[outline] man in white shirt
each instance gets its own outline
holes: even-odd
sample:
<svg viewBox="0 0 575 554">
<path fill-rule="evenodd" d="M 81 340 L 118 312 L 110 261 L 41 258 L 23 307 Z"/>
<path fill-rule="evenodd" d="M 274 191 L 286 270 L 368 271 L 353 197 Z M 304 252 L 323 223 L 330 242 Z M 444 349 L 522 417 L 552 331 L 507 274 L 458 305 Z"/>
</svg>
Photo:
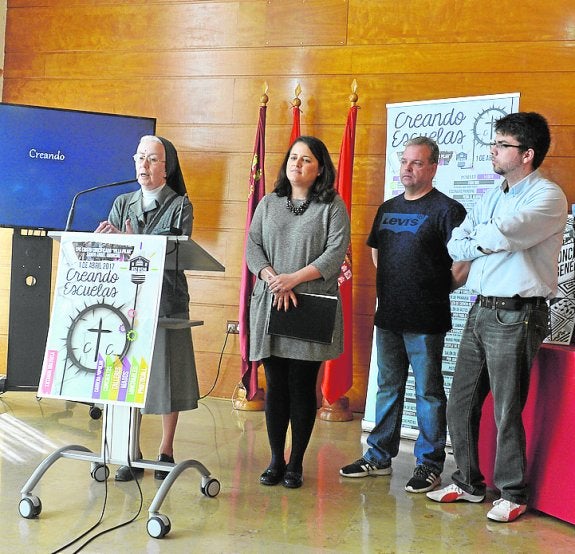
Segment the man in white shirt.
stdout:
<svg viewBox="0 0 575 554">
<path fill-rule="evenodd" d="M 502 184 L 484 195 L 458 228 L 454 229 L 447 249 L 455 262 L 467 261 L 470 265 L 467 286 L 477 294 L 462 335 L 448 406 L 448 423 L 457 469 L 452 476 L 454 484 L 440 490 L 426 493 L 430 499 L 440 502 L 468 501 L 480 502 L 484 501 L 486 486 L 478 463 L 478 440 L 481 409 L 488 392 L 492 392 L 498 434 L 494 481 L 501 494 L 486 517 L 496 521 L 512 521 L 526 511 L 527 499 L 525 437 L 521 414 L 527 397 L 531 365 L 541 343 L 547 334 L 548 308 L 546 300 L 555 296 L 557 288 L 557 262 L 567 215 L 567 200 L 559 186 L 543 177 L 538 170 L 550 146 L 550 132 L 546 121 L 539 113 L 521 112 L 504 116 L 495 123 L 495 141 L 490 145 L 494 171 L 505 178 Z"/>
</svg>

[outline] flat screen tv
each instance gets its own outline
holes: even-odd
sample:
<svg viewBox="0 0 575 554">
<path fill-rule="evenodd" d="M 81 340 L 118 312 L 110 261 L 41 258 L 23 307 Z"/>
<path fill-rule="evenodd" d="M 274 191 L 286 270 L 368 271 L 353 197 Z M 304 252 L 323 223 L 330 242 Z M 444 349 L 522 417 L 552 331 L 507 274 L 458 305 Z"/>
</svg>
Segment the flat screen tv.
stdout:
<svg viewBox="0 0 575 554">
<path fill-rule="evenodd" d="M 150 118 L 12 104 L 0 103 L 0 142 L 2 146 L 3 168 L 0 174 L 0 226 L 26 229 L 65 230 L 73 199 L 78 192 L 101 185 L 135 179 L 135 168 L 132 158 L 141 136 L 155 133 L 156 119 Z M 71 225 L 68 230 L 91 232 L 108 214 L 114 198 L 121 193 L 137 189 L 138 184 L 134 182 L 121 186 L 106 188 L 78 196 Z"/>
</svg>

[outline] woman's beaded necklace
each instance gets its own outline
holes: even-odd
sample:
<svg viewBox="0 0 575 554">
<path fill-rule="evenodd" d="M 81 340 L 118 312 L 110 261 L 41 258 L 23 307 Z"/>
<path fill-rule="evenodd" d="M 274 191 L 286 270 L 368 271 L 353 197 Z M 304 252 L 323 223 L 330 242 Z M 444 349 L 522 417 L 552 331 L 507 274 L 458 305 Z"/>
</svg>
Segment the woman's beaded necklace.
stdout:
<svg viewBox="0 0 575 554">
<path fill-rule="evenodd" d="M 302 204 L 296 207 L 292 202 L 291 198 L 288 195 L 286 202 L 286 208 L 290 211 L 297 216 L 302 215 L 306 211 L 312 200 L 311 196 L 306 199 Z"/>
</svg>

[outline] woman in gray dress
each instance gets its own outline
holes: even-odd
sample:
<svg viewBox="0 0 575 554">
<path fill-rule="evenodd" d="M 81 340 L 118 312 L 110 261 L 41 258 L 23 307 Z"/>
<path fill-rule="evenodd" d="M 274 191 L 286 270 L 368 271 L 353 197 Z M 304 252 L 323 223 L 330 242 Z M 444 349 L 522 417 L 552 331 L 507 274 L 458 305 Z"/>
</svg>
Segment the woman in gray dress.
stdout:
<svg viewBox="0 0 575 554">
<path fill-rule="evenodd" d="M 178 234 L 189 236 L 192 230 L 193 213 L 191 205 L 185 197 L 186 189 L 176 150 L 171 142 L 161 137 L 144 135 L 140 140 L 134 159 L 140 191 L 120 195 L 115 200 L 107 221 L 101 222 L 95 232 L 106 233 L 125 233 L 165 235 Z M 162 439 L 160 443 L 158 461 L 173 462 L 173 444 L 179 412 L 197 408 L 199 393 L 193 348 L 190 329 L 159 329 L 157 332 L 147 397 L 143 413 L 162 414 Z M 183 271 L 166 270 L 164 274 L 159 316 L 189 319 L 189 298 L 186 278 Z M 144 469 L 122 466 L 116 471 L 115 480 L 128 482 Z M 155 479 L 164 479 L 168 472 L 155 470 Z"/>
<path fill-rule="evenodd" d="M 343 320 L 340 301 L 338 305 L 332 343 L 327 344 L 267 334 L 266 325 L 271 309 L 297 309 L 297 293 L 312 293 L 338 296 L 338 276 L 350 241 L 350 222 L 345 204 L 334 188 L 335 169 L 324 143 L 315 137 L 303 136 L 295 140 L 286 154 L 273 191 L 260 201 L 253 216 L 246 247 L 246 261 L 251 272 L 259 278 L 252 294 L 250 308 L 250 359 L 263 361 L 266 378 L 266 396 L 265 409 L 267 429 L 271 452 L 271 462 L 260 478 L 262 485 L 275 485 L 281 482 L 287 488 L 299 488 L 303 481 L 303 459 L 315 422 L 317 406 L 316 381 L 322 361 L 339 357 L 343 349 Z M 284 455 L 287 431 L 291 423 L 292 448 L 287 465 Z"/>
</svg>

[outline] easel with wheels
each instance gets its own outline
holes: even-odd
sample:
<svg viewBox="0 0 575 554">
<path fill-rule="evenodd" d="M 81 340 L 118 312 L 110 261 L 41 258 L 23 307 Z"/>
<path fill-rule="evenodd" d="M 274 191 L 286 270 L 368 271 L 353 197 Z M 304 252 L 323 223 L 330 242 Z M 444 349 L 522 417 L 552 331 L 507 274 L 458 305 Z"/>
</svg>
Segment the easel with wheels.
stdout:
<svg viewBox="0 0 575 554">
<path fill-rule="evenodd" d="M 30 519 L 39 516 L 42 510 L 42 502 L 32 491 L 45 473 L 58 459 L 65 458 L 86 461 L 91 463 L 91 477 L 98 482 L 105 482 L 110 474 L 108 464 L 119 465 L 130 465 L 136 468 L 167 471 L 168 475 L 157 491 L 148 511 L 147 532 L 152 538 L 162 538 L 171 530 L 170 519 L 159 511 L 168 492 L 180 474 L 188 468 L 195 468 L 201 475 L 201 493 L 208 497 L 216 497 L 220 492 L 220 482 L 212 477 L 207 468 L 197 460 L 190 459 L 175 463 L 138 459 L 139 429 L 139 408 L 127 405 L 108 404 L 104 410 L 101 452 L 95 453 L 82 445 L 70 445 L 58 449 L 42 461 L 22 488 L 19 510 L 21 516 Z M 165 269 L 193 269 L 209 271 L 223 271 L 224 267 L 194 242 L 190 240 L 182 242 L 172 240 L 166 255 Z M 194 321 L 183 319 L 159 318 L 157 332 L 164 332 L 170 328 L 190 328 L 201 325 L 204 321 Z"/>
</svg>

